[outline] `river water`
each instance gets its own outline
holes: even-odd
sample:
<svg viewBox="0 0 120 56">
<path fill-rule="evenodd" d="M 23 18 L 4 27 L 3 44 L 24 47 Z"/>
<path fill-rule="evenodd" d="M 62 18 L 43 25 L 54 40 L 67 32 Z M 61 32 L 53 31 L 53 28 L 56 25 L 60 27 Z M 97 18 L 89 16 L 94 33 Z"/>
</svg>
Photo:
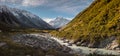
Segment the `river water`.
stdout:
<svg viewBox="0 0 120 56">
<path fill-rule="evenodd" d="M 119 51 L 111 50 L 102 49 L 98 48 L 91 48 L 79 46 L 77 46 L 74 44 L 71 46 L 68 45 L 68 43 L 65 43 L 61 40 L 57 38 L 53 37 L 50 37 L 60 43 L 62 45 L 68 46 L 69 47 L 74 50 L 74 51 L 79 53 L 80 52 L 84 53 L 82 54 L 86 54 L 95 53 L 93 52 L 100 54 L 107 54 L 120 55 Z"/>
</svg>

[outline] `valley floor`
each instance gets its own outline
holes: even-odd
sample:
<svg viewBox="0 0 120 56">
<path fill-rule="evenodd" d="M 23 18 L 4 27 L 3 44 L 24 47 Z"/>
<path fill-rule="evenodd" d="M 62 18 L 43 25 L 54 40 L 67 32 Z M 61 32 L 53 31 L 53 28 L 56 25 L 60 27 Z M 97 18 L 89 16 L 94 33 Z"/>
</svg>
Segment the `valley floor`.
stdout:
<svg viewBox="0 0 120 56">
<path fill-rule="evenodd" d="M 100 54 L 107 55 L 117 55 L 119 56 L 120 54 L 120 49 L 119 51 L 102 49 L 96 48 L 89 48 L 80 46 L 76 46 L 76 44 L 72 44 L 71 46 L 68 42 L 65 42 L 59 38 L 54 37 L 47 33 L 33 33 L 27 34 L 23 33 L 25 34 L 13 34 L 10 38 L 9 34 L 8 37 L 4 37 L 8 35 L 4 34 L 6 35 L 3 34 L 3 38 L 1 35 L 0 42 L 0 51 L 3 51 L 1 52 L 0 53 L 0 55 L 5 56 L 18 56 L 16 55 L 25 56 L 27 55 L 32 56 L 42 56 L 40 55 L 44 56 L 48 55 L 59 56 L 82 56 L 87 55 L 92 53 L 92 54 L 96 53 L 102 55 Z"/>
</svg>

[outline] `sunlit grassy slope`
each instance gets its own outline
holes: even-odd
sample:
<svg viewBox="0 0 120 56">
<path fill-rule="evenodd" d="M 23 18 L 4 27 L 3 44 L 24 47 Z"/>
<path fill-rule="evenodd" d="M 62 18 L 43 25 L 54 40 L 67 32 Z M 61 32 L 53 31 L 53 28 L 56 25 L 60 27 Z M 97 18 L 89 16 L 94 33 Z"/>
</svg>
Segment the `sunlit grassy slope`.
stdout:
<svg viewBox="0 0 120 56">
<path fill-rule="evenodd" d="M 60 37 L 65 37 L 69 39 L 78 40 L 86 40 L 92 42 L 99 41 L 105 38 L 112 36 L 117 36 L 119 40 L 120 38 L 119 39 L 120 33 L 120 0 L 95 0 L 88 8 L 78 14 L 68 25 L 61 29 L 59 29 L 61 30 L 57 32 L 57 31 L 52 32 L 52 34 L 53 34 Z"/>
</svg>

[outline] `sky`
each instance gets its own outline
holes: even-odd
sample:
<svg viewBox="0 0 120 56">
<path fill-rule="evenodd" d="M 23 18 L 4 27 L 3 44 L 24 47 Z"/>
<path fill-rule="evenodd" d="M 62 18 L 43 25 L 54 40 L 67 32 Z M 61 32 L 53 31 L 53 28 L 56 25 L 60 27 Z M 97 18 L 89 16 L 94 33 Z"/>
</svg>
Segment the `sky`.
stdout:
<svg viewBox="0 0 120 56">
<path fill-rule="evenodd" d="M 0 4 L 2 5 L 6 5 L 12 7 L 18 8 L 21 9 L 26 10 L 34 14 L 47 21 L 49 21 L 56 18 L 57 17 L 63 17 L 69 19 L 73 19 L 79 12 L 83 10 L 90 5 L 93 1 L 94 0 L 0 0 Z"/>
</svg>

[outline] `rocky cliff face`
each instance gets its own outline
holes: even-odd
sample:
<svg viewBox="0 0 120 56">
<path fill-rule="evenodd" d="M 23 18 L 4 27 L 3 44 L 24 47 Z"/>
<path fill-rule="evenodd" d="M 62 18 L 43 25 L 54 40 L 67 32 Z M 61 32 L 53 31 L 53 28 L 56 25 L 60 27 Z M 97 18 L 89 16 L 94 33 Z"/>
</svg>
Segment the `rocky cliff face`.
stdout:
<svg viewBox="0 0 120 56">
<path fill-rule="evenodd" d="M 17 29 L 26 28 L 30 28 L 45 29 L 53 29 L 53 27 L 48 24 L 42 20 L 42 19 L 35 15 L 27 11 L 14 8 L 12 8 L 2 5 L 0 5 L 0 29 Z"/>
</svg>

